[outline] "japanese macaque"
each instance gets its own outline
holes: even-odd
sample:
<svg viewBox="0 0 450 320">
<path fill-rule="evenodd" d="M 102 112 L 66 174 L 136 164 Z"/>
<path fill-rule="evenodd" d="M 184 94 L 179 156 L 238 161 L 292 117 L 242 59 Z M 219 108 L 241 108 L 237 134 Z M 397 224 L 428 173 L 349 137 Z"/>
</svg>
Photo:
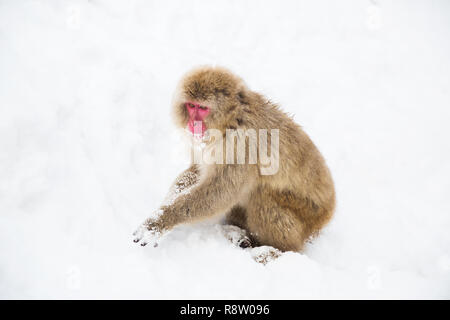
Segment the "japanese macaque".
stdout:
<svg viewBox="0 0 450 320">
<path fill-rule="evenodd" d="M 193 161 L 191 166 L 178 177 L 170 191 L 175 197 L 160 207 L 155 215 L 145 221 L 134 234 L 134 241 L 144 245 L 149 244 L 156 245 L 160 237 L 177 225 L 191 223 L 215 216 L 222 216 L 225 224 L 240 228 L 242 236 L 237 243 L 241 247 L 268 245 L 283 251 L 301 251 L 306 241 L 317 234 L 332 216 L 335 206 L 335 193 L 332 178 L 321 154 L 304 131 L 276 105 L 257 93 L 250 90 L 240 78 L 225 69 L 217 67 L 202 67 L 189 72 L 181 81 L 177 89 L 173 103 L 173 115 L 177 126 L 187 129 L 203 143 L 202 153 L 212 155 L 215 161 Z M 238 147 L 240 141 L 245 141 L 243 156 Z M 259 146 L 258 155 L 251 145 Z M 229 142 L 234 142 L 236 137 L 237 144 L 230 147 Z M 238 161 L 232 161 L 236 154 Z M 224 140 L 228 143 L 224 149 Z M 270 153 L 269 161 L 266 153 Z"/>
</svg>

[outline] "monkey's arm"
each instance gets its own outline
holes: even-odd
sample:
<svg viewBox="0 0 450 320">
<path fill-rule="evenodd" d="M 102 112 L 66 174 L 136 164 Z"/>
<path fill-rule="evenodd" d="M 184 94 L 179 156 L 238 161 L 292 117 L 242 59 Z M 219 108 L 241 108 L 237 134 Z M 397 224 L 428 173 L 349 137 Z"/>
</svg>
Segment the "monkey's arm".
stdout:
<svg viewBox="0 0 450 320">
<path fill-rule="evenodd" d="M 141 227 L 135 234 L 136 235 L 135 242 L 139 242 L 142 238 L 141 246 L 153 241 L 156 245 L 156 240 L 165 232 L 179 224 L 192 222 L 204 218 L 213 216 L 226 211 L 235 205 L 239 200 L 239 196 L 246 184 L 251 184 L 253 180 L 249 170 L 248 166 L 234 165 L 221 165 L 216 167 L 212 174 L 208 175 L 200 182 L 187 192 L 180 195 L 169 204 L 164 205 L 160 208 L 158 217 L 147 219 Z"/>
<path fill-rule="evenodd" d="M 182 192 L 187 189 L 191 187 L 197 183 L 199 178 L 199 172 L 198 168 L 196 164 L 192 164 L 191 166 L 180 174 L 170 188 L 165 200 L 164 203 L 170 202 Z"/>
<path fill-rule="evenodd" d="M 251 183 L 246 166 L 230 165 L 223 165 L 216 168 L 212 174 L 206 177 L 197 185 L 184 194 L 176 198 L 172 204 L 160 207 L 163 213 L 160 217 L 161 224 L 164 229 L 170 229 L 177 224 L 189 222 L 216 215 L 229 209 L 235 205 L 239 200 L 239 195 L 245 187 L 245 184 Z"/>
</svg>

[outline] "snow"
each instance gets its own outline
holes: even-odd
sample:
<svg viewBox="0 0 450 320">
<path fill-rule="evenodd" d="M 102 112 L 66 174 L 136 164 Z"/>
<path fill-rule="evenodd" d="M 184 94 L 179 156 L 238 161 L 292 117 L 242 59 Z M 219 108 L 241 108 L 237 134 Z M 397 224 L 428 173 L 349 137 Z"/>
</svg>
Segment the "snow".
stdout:
<svg viewBox="0 0 450 320">
<path fill-rule="evenodd" d="M 450 148 L 448 144 L 450 111 L 450 3 L 446 1 L 284 1 L 165 1 L 1 1 L 0 6 L 0 221 L 0 298 L 148 298 L 289 298 L 450 298 Z M 338 206 L 334 220 L 303 254 L 290 252 L 264 265 L 251 259 L 262 248 L 243 250 L 230 243 L 213 221 L 178 228 L 163 238 L 157 248 L 138 246 L 131 241 L 133 231 L 161 204 L 174 178 L 189 165 L 182 133 L 175 130 L 170 118 L 170 101 L 178 79 L 190 68 L 205 64 L 225 65 L 243 77 L 251 88 L 264 94 L 292 114 L 319 147 L 328 162 L 336 183 Z"/>
</svg>

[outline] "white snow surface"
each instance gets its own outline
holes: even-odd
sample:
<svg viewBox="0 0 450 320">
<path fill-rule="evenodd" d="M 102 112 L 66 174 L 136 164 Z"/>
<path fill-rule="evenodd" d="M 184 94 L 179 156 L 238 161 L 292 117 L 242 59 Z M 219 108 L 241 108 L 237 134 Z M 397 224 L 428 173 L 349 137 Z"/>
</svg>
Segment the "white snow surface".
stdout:
<svg viewBox="0 0 450 320">
<path fill-rule="evenodd" d="M 285 298 L 289 299 L 314 298 L 450 298 L 450 63 L 450 1 L 323 1 L 180 1 L 43 1 L 0 1 L 0 298 L 61 298 L 65 299 L 122 298 L 152 299 L 157 298 Z M 133 231 L 160 205 L 175 177 L 189 165 L 183 139 L 170 120 L 170 103 L 178 78 L 192 67 L 205 64 L 226 66 L 244 78 L 251 89 L 260 92 L 281 105 L 302 126 L 323 153 L 335 179 L 338 205 L 334 220 L 303 254 L 290 252 L 263 266 L 251 258 L 260 249 L 243 250 L 229 243 L 215 222 L 179 227 L 163 238 L 157 248 L 136 246 L 131 240 Z"/>
</svg>

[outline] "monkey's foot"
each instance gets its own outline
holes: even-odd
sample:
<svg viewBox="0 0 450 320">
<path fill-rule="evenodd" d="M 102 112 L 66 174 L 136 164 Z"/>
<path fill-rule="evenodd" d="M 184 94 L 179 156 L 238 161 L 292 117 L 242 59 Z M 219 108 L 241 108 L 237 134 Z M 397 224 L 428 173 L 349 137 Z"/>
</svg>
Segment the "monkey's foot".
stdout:
<svg viewBox="0 0 450 320">
<path fill-rule="evenodd" d="M 145 246 L 148 244 L 152 245 L 154 247 L 158 246 L 158 243 L 162 235 L 162 233 L 156 228 L 146 222 L 137 229 L 133 234 L 134 238 L 133 241 L 136 243 L 140 243 L 141 246 Z"/>
<path fill-rule="evenodd" d="M 264 265 L 276 259 L 282 255 L 281 251 L 273 247 L 267 246 L 262 246 L 253 249 L 252 256 L 255 261 Z"/>
<path fill-rule="evenodd" d="M 236 226 L 230 225 L 221 225 L 221 230 L 225 237 L 233 244 L 242 248 L 249 248 L 253 247 L 253 243 L 249 236 L 247 235 L 247 231 Z"/>
</svg>

